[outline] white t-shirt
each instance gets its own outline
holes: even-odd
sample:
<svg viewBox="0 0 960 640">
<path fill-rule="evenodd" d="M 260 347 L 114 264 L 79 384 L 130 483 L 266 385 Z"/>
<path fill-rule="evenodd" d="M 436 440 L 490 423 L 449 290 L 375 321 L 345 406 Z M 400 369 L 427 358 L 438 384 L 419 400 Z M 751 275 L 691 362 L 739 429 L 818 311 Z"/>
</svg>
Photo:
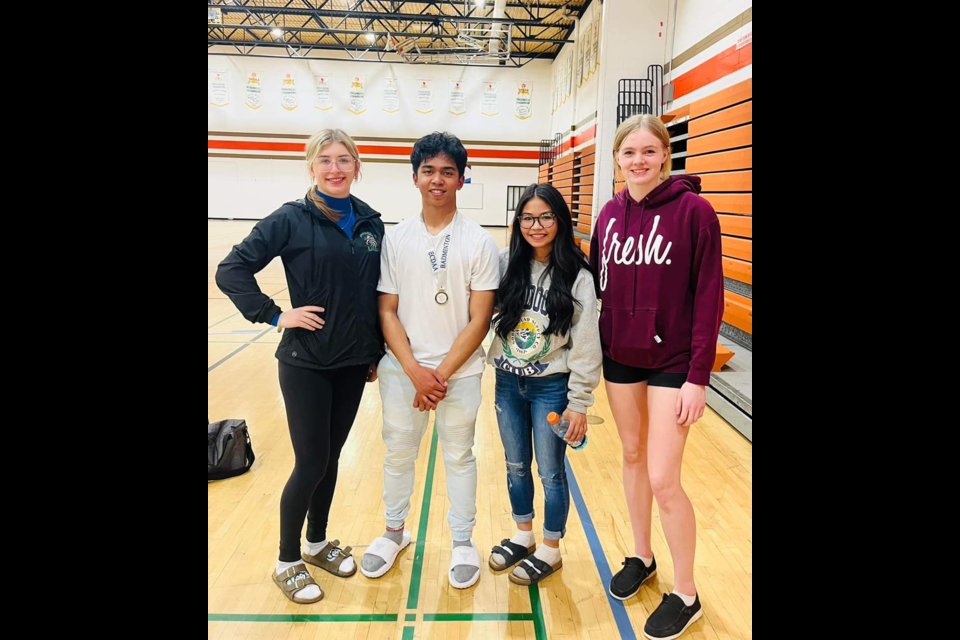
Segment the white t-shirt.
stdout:
<svg viewBox="0 0 960 640">
<path fill-rule="evenodd" d="M 429 235 L 421 215 L 407 219 L 386 231 L 381 248 L 381 267 L 378 291 L 399 295 L 398 316 L 408 336 L 414 357 L 421 366 L 436 368 L 442 363 L 457 337 L 469 323 L 469 304 L 471 291 L 497 290 L 499 284 L 498 247 L 492 236 L 475 222 L 456 212 L 454 218 L 446 228 L 435 236 Z M 435 252 L 436 261 L 440 263 L 445 236 L 449 233 L 451 237 L 448 251 L 445 290 L 450 299 L 443 306 L 435 301 L 438 285 L 429 256 L 431 250 Z M 484 350 L 480 346 L 451 378 L 482 374 L 484 367 Z"/>
</svg>

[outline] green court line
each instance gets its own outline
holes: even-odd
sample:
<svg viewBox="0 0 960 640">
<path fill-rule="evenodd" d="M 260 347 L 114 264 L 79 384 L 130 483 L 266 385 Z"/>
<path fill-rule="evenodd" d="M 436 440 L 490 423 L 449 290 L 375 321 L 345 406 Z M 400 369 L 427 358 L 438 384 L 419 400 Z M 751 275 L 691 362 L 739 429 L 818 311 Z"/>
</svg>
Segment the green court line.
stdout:
<svg viewBox="0 0 960 640">
<path fill-rule="evenodd" d="M 537 640 L 547 640 L 543 615 L 537 584 L 533 584 L 528 587 L 532 610 L 534 615 L 534 622 L 535 632 Z"/>
<path fill-rule="evenodd" d="M 427 473 L 424 486 L 414 563 L 407 605 L 407 609 L 416 609 L 418 605 L 429 512 L 434 480 L 438 442 L 438 431 L 434 423 Z M 423 614 L 422 622 L 445 622 L 530 621 L 534 623 L 536 640 L 547 640 L 541 603 L 537 585 L 530 585 L 528 589 L 532 613 L 491 613 Z M 340 614 L 318 615 L 271 615 L 249 614 L 208 614 L 208 622 L 226 621 L 231 622 L 397 622 L 400 614 Z M 403 628 L 402 640 L 414 640 L 414 627 L 407 626 Z M 416 622 L 416 613 L 405 613 L 404 622 Z"/>
<path fill-rule="evenodd" d="M 533 613 L 509 613 L 505 614 L 493 613 L 459 613 L 455 614 L 423 614 L 423 622 L 443 622 L 466 621 L 482 622 L 485 621 L 536 621 Z"/>
<path fill-rule="evenodd" d="M 400 619 L 398 614 L 321 614 L 317 615 L 251 614 L 208 614 L 208 622 L 276 622 L 280 623 L 301 622 L 396 622 Z M 423 622 L 452 622 L 533 621 L 538 629 L 536 613 L 457 613 L 455 614 L 423 614 Z M 416 622 L 416 614 L 407 613 L 404 622 Z"/>
<path fill-rule="evenodd" d="M 423 489 L 423 494 L 412 575 L 407 604 L 407 609 L 418 609 L 420 585 L 430 506 L 434 477 L 438 439 L 438 432 L 435 420 L 431 444 L 427 474 Z"/>
<path fill-rule="evenodd" d="M 397 622 L 399 614 L 341 614 L 307 615 L 257 614 L 208 614 L 208 622 Z"/>
</svg>

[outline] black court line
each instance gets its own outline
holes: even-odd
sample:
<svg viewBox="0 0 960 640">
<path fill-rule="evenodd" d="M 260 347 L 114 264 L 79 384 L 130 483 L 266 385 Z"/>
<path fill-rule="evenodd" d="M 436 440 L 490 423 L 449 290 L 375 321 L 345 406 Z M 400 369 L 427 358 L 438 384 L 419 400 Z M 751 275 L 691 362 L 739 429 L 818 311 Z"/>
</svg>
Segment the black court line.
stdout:
<svg viewBox="0 0 960 640">
<path fill-rule="evenodd" d="M 213 365 L 208 368 L 208 373 L 209 373 L 241 351 L 260 338 L 274 330 L 273 328 L 265 330 L 247 343 L 244 344 Z"/>
<path fill-rule="evenodd" d="M 239 312 L 236 312 L 231 315 L 213 324 L 208 326 L 208 330 L 227 320 L 239 315 Z"/>
</svg>

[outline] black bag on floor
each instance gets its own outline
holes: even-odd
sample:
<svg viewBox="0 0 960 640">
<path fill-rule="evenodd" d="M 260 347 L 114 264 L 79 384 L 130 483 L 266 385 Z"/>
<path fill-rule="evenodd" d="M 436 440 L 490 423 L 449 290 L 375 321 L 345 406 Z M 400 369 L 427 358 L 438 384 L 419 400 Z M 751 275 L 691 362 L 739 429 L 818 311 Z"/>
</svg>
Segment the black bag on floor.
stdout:
<svg viewBox="0 0 960 640">
<path fill-rule="evenodd" d="M 244 420 L 224 420 L 208 424 L 208 480 L 217 480 L 237 476 L 244 473 L 250 469 L 255 460 L 253 449 L 247 426 Z"/>
</svg>

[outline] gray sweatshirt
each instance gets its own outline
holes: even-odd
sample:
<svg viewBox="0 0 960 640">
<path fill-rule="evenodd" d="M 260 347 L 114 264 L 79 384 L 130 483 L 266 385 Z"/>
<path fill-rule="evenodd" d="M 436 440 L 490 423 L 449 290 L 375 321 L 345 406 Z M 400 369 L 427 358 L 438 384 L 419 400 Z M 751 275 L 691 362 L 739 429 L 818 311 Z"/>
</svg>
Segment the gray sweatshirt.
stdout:
<svg viewBox="0 0 960 640">
<path fill-rule="evenodd" d="M 597 301 L 592 275 L 585 269 L 580 271 L 572 292 L 579 305 L 574 304 L 573 326 L 565 336 L 544 333 L 549 323 L 546 301 L 550 285 L 549 277 L 540 281 L 546 266 L 531 260 L 531 278 L 524 313 L 519 324 L 505 341 L 495 334 L 486 361 L 498 369 L 520 376 L 539 377 L 569 372 L 568 389 L 568 408 L 583 414 L 594 403 L 593 391 L 600 382 L 602 355 L 598 324 Z M 500 275 L 505 274 L 509 258 L 509 246 L 500 252 Z"/>
</svg>

